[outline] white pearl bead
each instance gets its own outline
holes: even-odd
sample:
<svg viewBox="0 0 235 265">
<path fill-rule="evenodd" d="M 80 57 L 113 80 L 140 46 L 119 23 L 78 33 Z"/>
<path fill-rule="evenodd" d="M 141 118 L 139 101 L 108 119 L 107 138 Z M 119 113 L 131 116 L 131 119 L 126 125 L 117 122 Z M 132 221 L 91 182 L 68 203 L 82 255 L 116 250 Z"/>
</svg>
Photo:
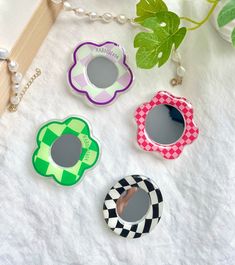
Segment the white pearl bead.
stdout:
<svg viewBox="0 0 235 265">
<path fill-rule="evenodd" d="M 85 10 L 82 8 L 76 8 L 75 13 L 76 15 L 81 16 L 85 14 Z"/>
<path fill-rule="evenodd" d="M 107 23 L 111 21 L 113 18 L 112 14 L 110 13 L 104 13 L 102 17 L 103 21 L 107 22 Z"/>
<path fill-rule="evenodd" d="M 58 4 L 62 3 L 62 0 L 51 0 L 53 3 Z"/>
<path fill-rule="evenodd" d="M 15 105 L 19 104 L 20 100 L 19 96 L 13 96 L 10 98 L 10 102 L 14 105 Z"/>
<path fill-rule="evenodd" d="M 71 4 L 68 2 L 66 1 L 63 3 L 63 7 L 65 11 L 71 11 L 72 9 Z"/>
<path fill-rule="evenodd" d="M 18 69 L 18 63 L 15 61 L 10 61 L 8 64 L 8 68 L 10 72 L 16 72 Z"/>
<path fill-rule="evenodd" d="M 98 16 L 96 12 L 90 12 L 89 15 L 90 20 L 92 20 L 93 21 L 98 19 Z"/>
<path fill-rule="evenodd" d="M 9 53 L 7 49 L 1 48 L 0 49 L 0 60 L 4 60 L 8 59 L 9 55 Z"/>
<path fill-rule="evenodd" d="M 130 18 L 132 19 L 129 19 L 131 25 L 137 27 L 139 26 L 139 24 L 135 22 L 134 18 Z"/>
<path fill-rule="evenodd" d="M 13 84 L 12 87 L 12 91 L 15 93 L 19 93 L 20 89 L 20 85 L 18 84 Z"/>
<path fill-rule="evenodd" d="M 12 75 L 12 82 L 16 84 L 19 84 L 21 82 L 22 78 L 22 74 L 18 72 L 16 72 L 16 73 Z"/>
<path fill-rule="evenodd" d="M 125 15 L 121 14 L 117 16 L 117 21 L 121 24 L 123 24 L 127 22 L 127 17 Z"/>
<path fill-rule="evenodd" d="M 181 60 L 181 56 L 179 52 L 177 51 L 173 51 L 172 56 L 172 60 L 177 63 L 179 63 Z"/>
<path fill-rule="evenodd" d="M 186 70 L 183 66 L 179 66 L 177 69 L 177 75 L 181 77 L 183 77 L 185 74 Z"/>
</svg>

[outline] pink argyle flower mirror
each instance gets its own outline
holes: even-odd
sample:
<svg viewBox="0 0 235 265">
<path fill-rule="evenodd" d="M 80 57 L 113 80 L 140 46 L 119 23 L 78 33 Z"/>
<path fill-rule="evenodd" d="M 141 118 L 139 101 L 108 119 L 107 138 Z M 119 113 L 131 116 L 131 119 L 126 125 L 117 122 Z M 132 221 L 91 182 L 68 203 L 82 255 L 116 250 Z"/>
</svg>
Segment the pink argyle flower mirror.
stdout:
<svg viewBox="0 0 235 265">
<path fill-rule="evenodd" d="M 199 130 L 193 119 L 193 109 L 191 104 L 184 98 L 180 97 L 176 97 L 165 91 L 159 91 L 151 101 L 143 104 L 136 110 L 135 117 L 138 127 L 137 140 L 140 147 L 146 151 L 158 151 L 165 159 L 174 159 L 180 156 L 185 145 L 191 144 L 198 136 Z"/>
<path fill-rule="evenodd" d="M 127 90 L 131 85 L 133 81 L 133 74 L 126 62 L 126 56 L 124 50 L 116 43 L 108 41 L 100 44 L 92 42 L 83 42 L 76 48 L 73 54 L 73 64 L 68 73 L 68 80 L 73 92 L 78 95 L 84 94 L 92 105 L 106 105 L 113 102 L 116 99 L 117 95 Z"/>
</svg>

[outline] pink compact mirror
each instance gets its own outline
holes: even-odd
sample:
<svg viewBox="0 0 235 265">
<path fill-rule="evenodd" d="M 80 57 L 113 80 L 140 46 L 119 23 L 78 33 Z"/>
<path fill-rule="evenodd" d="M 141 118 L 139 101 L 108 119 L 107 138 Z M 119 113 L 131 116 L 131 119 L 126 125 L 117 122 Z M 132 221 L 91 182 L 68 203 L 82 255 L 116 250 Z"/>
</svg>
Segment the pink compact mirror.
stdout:
<svg viewBox="0 0 235 265">
<path fill-rule="evenodd" d="M 199 131 L 193 120 L 193 109 L 191 104 L 184 98 L 180 97 L 176 97 L 165 91 L 159 91 L 151 101 L 143 104 L 136 110 L 135 117 L 138 127 L 137 141 L 140 147 L 146 151 L 155 151 L 160 152 L 163 157 L 167 159 L 175 159 L 181 154 L 185 145 L 190 144 L 198 137 Z"/>
</svg>

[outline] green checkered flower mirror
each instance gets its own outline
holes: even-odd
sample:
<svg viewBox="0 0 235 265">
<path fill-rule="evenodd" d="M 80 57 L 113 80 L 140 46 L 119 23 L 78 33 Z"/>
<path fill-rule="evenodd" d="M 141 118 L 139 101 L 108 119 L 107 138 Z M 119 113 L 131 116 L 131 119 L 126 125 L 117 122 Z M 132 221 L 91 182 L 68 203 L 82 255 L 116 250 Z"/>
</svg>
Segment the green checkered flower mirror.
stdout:
<svg viewBox="0 0 235 265">
<path fill-rule="evenodd" d="M 35 169 L 40 175 L 47 177 L 53 177 L 54 180 L 60 184 L 68 186 L 73 185 L 81 181 L 85 171 L 93 167 L 97 162 L 100 152 L 98 143 L 91 135 L 88 123 L 83 119 L 76 117 L 71 117 L 63 121 L 50 121 L 41 127 L 37 135 L 37 147 L 33 155 L 32 161 Z"/>
</svg>

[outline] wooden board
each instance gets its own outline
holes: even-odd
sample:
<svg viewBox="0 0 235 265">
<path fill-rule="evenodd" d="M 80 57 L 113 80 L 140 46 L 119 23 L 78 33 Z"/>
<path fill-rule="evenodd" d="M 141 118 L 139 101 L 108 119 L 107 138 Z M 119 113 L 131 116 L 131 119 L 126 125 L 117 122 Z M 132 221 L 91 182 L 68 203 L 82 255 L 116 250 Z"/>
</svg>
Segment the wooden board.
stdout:
<svg viewBox="0 0 235 265">
<path fill-rule="evenodd" d="M 58 5 L 54 4 L 49 0 L 42 0 L 38 7 L 35 11 L 26 27 L 18 40 L 14 46 L 11 52 L 10 58 L 17 61 L 19 64 L 19 71 L 24 75 L 31 63 L 44 39 L 47 35 L 56 18 L 62 7 L 62 5 Z M 11 92 L 11 77 L 7 67 L 7 62 L 1 62 L 0 65 L 0 114 L 3 113 L 7 106 L 8 105 Z"/>
</svg>

